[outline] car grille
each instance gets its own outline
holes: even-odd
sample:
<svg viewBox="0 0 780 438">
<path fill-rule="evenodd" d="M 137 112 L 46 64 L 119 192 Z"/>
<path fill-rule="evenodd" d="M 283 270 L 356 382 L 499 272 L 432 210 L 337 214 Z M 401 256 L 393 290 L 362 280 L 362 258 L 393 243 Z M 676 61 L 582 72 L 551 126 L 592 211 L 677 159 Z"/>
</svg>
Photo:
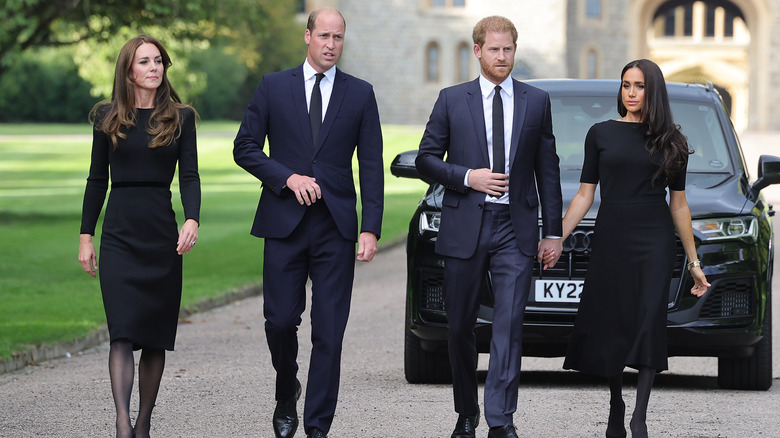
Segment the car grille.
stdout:
<svg viewBox="0 0 780 438">
<path fill-rule="evenodd" d="M 441 311 L 444 311 L 444 298 L 443 273 L 443 269 L 428 269 L 422 268 L 419 270 L 418 283 L 419 281 L 417 290 L 421 292 L 420 301 L 421 309 Z"/>
<path fill-rule="evenodd" d="M 589 266 L 589 260 L 593 242 L 597 238 L 593 231 L 593 224 L 590 223 L 585 226 L 578 227 L 563 243 L 564 252 L 555 266 L 546 270 L 541 270 L 541 264 L 535 263 L 533 274 L 535 278 L 584 278 Z M 676 253 L 672 278 L 680 278 L 682 273 L 685 262 L 685 254 L 681 242 L 678 237 L 675 237 L 676 243 Z"/>
<path fill-rule="evenodd" d="M 719 318 L 743 316 L 750 316 L 754 314 L 753 283 L 753 278 L 739 278 L 735 279 L 727 279 L 720 281 L 710 290 L 700 313 L 700 318 Z"/>
<path fill-rule="evenodd" d="M 595 236 L 592 232 L 592 222 L 584 227 L 579 227 L 566 241 L 563 246 L 567 249 L 559 260 L 555 267 L 544 270 L 540 269 L 540 264 L 534 264 L 533 274 L 535 278 L 571 278 L 580 279 L 584 278 L 588 268 L 592 241 Z M 421 310 L 443 312 L 445 294 L 443 284 L 443 269 L 420 267 L 418 272 L 416 289 L 419 293 L 419 302 Z M 676 238 L 676 257 L 673 278 L 680 278 L 685 261 L 685 254 L 680 240 Z M 555 314 L 551 319 L 572 319 L 573 315 L 563 314 Z M 483 297 L 482 303 L 492 306 L 492 297 Z M 561 307 L 573 307 L 570 305 L 564 305 Z M 584 239 L 586 235 L 590 240 Z"/>
</svg>

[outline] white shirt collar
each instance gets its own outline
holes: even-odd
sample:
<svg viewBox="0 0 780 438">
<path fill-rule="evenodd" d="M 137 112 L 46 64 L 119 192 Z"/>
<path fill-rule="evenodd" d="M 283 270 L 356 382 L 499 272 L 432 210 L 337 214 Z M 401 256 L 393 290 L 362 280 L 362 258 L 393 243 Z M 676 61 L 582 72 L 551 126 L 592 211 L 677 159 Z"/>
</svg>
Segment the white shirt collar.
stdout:
<svg viewBox="0 0 780 438">
<path fill-rule="evenodd" d="M 304 80 L 308 81 L 318 73 L 309 63 L 307 58 L 303 64 L 303 68 Z M 325 76 L 331 83 L 335 82 L 336 67 L 334 66 L 324 72 Z"/>
<path fill-rule="evenodd" d="M 487 79 L 480 73 L 479 79 L 479 83 L 481 91 L 483 98 L 487 99 L 491 94 L 493 92 L 496 85 Z M 512 79 L 510 74 L 500 85 L 503 91 L 511 98 L 513 95 L 514 88 Z"/>
</svg>

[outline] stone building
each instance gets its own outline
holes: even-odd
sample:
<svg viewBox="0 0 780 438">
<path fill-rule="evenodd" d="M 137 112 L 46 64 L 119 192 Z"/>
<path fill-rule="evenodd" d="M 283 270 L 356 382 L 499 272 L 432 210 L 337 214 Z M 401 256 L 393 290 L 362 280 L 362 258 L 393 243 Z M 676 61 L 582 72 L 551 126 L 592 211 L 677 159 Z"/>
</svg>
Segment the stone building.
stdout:
<svg viewBox="0 0 780 438">
<path fill-rule="evenodd" d="M 371 82 L 375 88 L 383 123 L 425 124 L 440 88 L 474 79 L 479 74 L 479 65 L 474 56 L 471 32 L 475 23 L 486 15 L 502 15 L 512 20 L 518 28 L 519 35 L 513 75 L 519 79 L 536 78 L 617 78 L 623 66 L 632 59 L 648 57 L 660 65 L 668 81 L 689 82 L 712 82 L 723 96 L 738 130 L 780 130 L 780 112 L 772 111 L 769 103 L 780 100 L 780 10 L 780 0 L 383 0 L 298 0 L 302 22 L 310 10 L 322 6 L 337 7 L 347 19 L 347 36 L 344 53 L 339 67 Z"/>
</svg>

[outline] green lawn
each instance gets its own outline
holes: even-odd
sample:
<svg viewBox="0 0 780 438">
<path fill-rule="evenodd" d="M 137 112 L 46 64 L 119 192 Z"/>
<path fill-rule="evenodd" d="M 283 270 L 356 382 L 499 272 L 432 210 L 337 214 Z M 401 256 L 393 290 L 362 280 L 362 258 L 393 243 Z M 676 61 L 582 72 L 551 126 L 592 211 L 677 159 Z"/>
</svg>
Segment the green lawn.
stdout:
<svg viewBox="0 0 780 438">
<path fill-rule="evenodd" d="M 71 340 L 85 335 L 105 323 L 98 281 L 83 273 L 77 260 L 81 204 L 89 163 L 92 128 L 88 125 L 68 125 L 0 124 L 0 359 L 35 345 Z M 199 157 L 203 195 L 199 243 L 195 251 L 185 257 L 183 306 L 192 306 L 204 299 L 221 295 L 244 285 L 259 283 L 260 276 L 262 241 L 247 234 L 256 208 L 260 183 L 233 163 L 232 156 L 232 141 L 238 127 L 236 122 L 202 122 L 199 128 Z M 394 178 L 389 171 L 389 163 L 398 152 L 416 148 L 423 131 L 421 127 L 388 126 L 384 128 L 385 156 L 386 205 L 381 246 L 397 241 L 406 233 L 409 217 L 426 187 L 421 181 Z M 181 215 L 181 207 L 175 192 L 174 204 L 177 214 Z"/>
</svg>

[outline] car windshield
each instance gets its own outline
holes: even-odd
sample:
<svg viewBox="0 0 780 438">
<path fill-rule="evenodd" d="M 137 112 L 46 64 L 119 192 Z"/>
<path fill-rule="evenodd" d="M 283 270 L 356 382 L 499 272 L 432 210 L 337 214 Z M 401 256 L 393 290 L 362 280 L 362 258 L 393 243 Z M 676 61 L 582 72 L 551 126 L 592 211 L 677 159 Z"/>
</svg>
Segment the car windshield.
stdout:
<svg viewBox="0 0 780 438">
<path fill-rule="evenodd" d="M 562 170 L 580 170 L 583 162 L 584 140 L 590 127 L 597 122 L 618 118 L 615 96 L 551 96 L 553 122 L 557 151 L 560 157 Z M 696 102 L 672 101 L 671 105 L 676 124 L 680 124 L 683 134 L 687 136 L 690 148 L 695 151 L 689 158 L 688 173 L 732 173 L 732 166 L 724 136 L 715 108 L 710 105 Z"/>
</svg>

